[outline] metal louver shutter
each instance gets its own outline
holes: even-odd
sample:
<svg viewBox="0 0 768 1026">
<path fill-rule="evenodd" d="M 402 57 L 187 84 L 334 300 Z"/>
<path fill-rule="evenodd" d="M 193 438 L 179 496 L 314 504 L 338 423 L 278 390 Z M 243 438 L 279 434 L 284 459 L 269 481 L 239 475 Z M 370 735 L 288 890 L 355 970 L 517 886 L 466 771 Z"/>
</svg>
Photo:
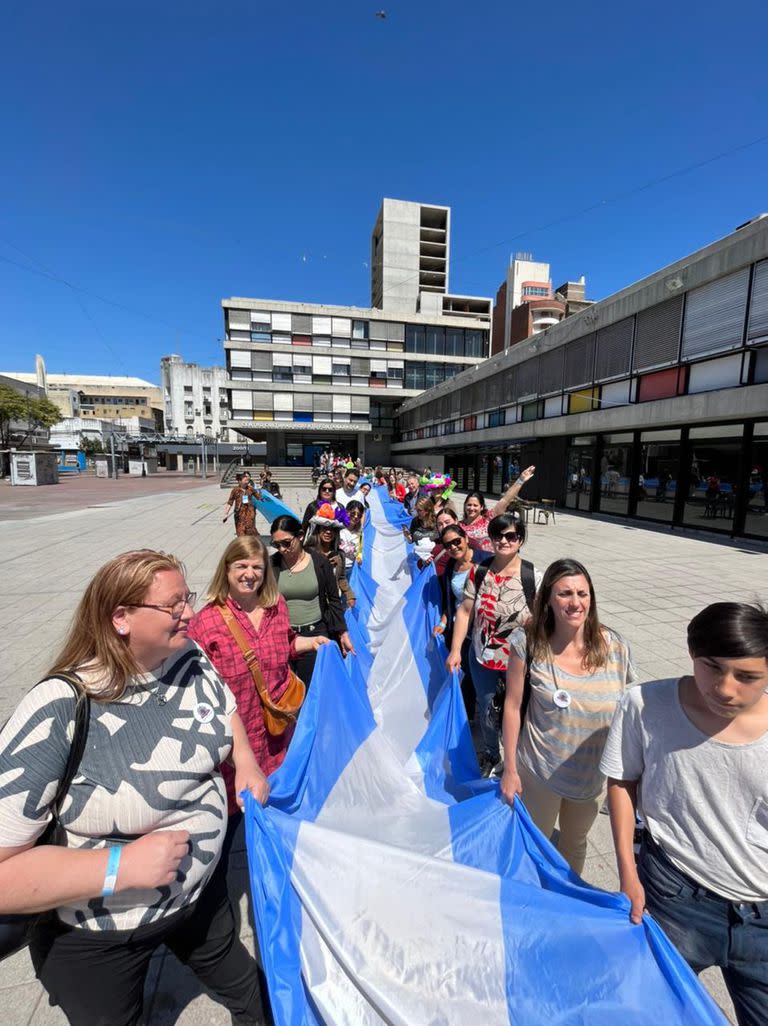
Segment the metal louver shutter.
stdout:
<svg viewBox="0 0 768 1026">
<path fill-rule="evenodd" d="M 269 312 L 263 311 L 251 311 L 250 315 L 251 325 L 251 330 L 257 331 L 260 330 L 271 331 L 271 316 Z"/>
<path fill-rule="evenodd" d="M 369 336 L 371 339 L 388 340 L 389 322 L 375 320 L 371 320 L 369 326 Z"/>
<path fill-rule="evenodd" d="M 601 329 L 597 333 L 595 363 L 595 381 L 603 381 L 616 377 L 627 376 L 630 372 L 632 342 L 634 326 L 634 317 L 628 317 L 609 326 Z"/>
<path fill-rule="evenodd" d="M 768 259 L 755 265 L 751 298 L 748 331 L 748 342 L 765 341 L 768 337 Z"/>
<path fill-rule="evenodd" d="M 678 360 L 683 299 L 682 295 L 637 313 L 633 359 L 633 371 L 643 371 L 666 366 Z"/>
<path fill-rule="evenodd" d="M 232 390 L 231 395 L 232 408 L 235 410 L 251 410 L 253 407 L 252 398 L 252 394 L 250 391 L 240 390 Z"/>
<path fill-rule="evenodd" d="M 460 412 L 463 416 L 469 414 L 472 410 L 473 389 L 471 385 L 466 385 L 460 389 Z"/>
<path fill-rule="evenodd" d="M 230 329 L 234 328 L 246 330 L 250 331 L 250 312 L 246 310 L 242 310 L 228 309 L 228 323 Z"/>
<path fill-rule="evenodd" d="M 516 391 L 514 398 L 520 399 L 538 394 L 539 364 L 539 358 L 535 357 L 520 364 L 515 368 L 517 372 Z M 510 400 L 514 397 L 510 396 Z"/>
<path fill-rule="evenodd" d="M 264 392 L 254 391 L 252 394 L 253 408 L 257 410 L 272 410 L 272 392 Z"/>
<path fill-rule="evenodd" d="M 258 370 L 272 370 L 272 352 L 261 352 L 253 351 L 251 354 L 251 369 L 255 371 Z"/>
<path fill-rule="evenodd" d="M 293 367 L 293 355 L 290 353 L 274 353 L 272 354 L 264 354 L 272 356 L 272 363 L 273 367 Z"/>
<path fill-rule="evenodd" d="M 369 376 L 370 370 L 370 362 L 368 358 L 351 357 L 350 362 L 352 375 L 363 376 Z"/>
<path fill-rule="evenodd" d="M 457 388 L 451 393 L 450 414 L 452 418 L 458 415 L 461 409 L 461 390 Z"/>
<path fill-rule="evenodd" d="M 563 386 L 564 348 L 563 346 L 542 355 L 540 359 L 539 394 L 545 395 L 561 391 Z"/>
<path fill-rule="evenodd" d="M 316 335 L 331 335 L 332 321 L 331 317 L 317 316 L 312 316 L 311 320 L 312 324 L 312 332 Z"/>
<path fill-rule="evenodd" d="M 313 374 L 327 375 L 331 375 L 332 371 L 332 358 L 329 356 L 313 356 L 312 360 L 313 370 Z"/>
<path fill-rule="evenodd" d="M 594 365 L 595 335 L 592 333 L 565 345 L 564 388 L 569 389 L 589 384 L 593 382 Z"/>
<path fill-rule="evenodd" d="M 356 413 L 369 413 L 370 405 L 370 399 L 366 396 L 361 396 L 351 395 L 351 412 Z"/>
<path fill-rule="evenodd" d="M 290 333 L 292 328 L 292 323 L 291 314 L 287 313 L 275 313 L 277 312 L 271 314 L 271 323 L 273 331 Z"/>
<path fill-rule="evenodd" d="M 518 376 L 517 367 L 514 366 L 507 369 L 504 373 L 499 375 L 501 382 L 501 386 L 500 405 L 506 405 L 515 401 Z"/>
<path fill-rule="evenodd" d="M 691 292 L 687 294 L 683 330 L 681 359 L 690 360 L 700 356 L 739 348 L 742 342 L 750 268 L 745 268 Z"/>
<path fill-rule="evenodd" d="M 332 335 L 345 338 L 349 338 L 351 334 L 351 318 L 333 317 L 332 322 Z"/>
<path fill-rule="evenodd" d="M 329 394 L 314 394 L 313 401 L 313 405 L 315 413 L 330 413 L 332 409 L 332 394 L 328 393 Z"/>
<path fill-rule="evenodd" d="M 312 412 L 313 408 L 313 395 L 310 393 L 294 393 L 293 398 L 294 411 L 299 412 Z"/>
<path fill-rule="evenodd" d="M 483 380 L 474 382 L 471 389 L 471 412 L 478 412 L 486 409 L 488 404 L 485 383 Z"/>
<path fill-rule="evenodd" d="M 404 342 L 405 336 L 405 325 L 402 323 L 388 323 L 388 331 L 387 335 L 388 341 Z"/>
<path fill-rule="evenodd" d="M 275 411 L 293 411 L 293 395 L 289 392 L 276 392 L 274 395 L 274 407 Z"/>
<path fill-rule="evenodd" d="M 230 350 L 230 368 L 251 368 L 251 352 L 249 351 Z"/>
<path fill-rule="evenodd" d="M 340 393 L 334 393 L 332 397 L 332 407 L 334 412 L 344 412 L 349 413 L 351 409 L 351 398 L 348 394 Z"/>
<path fill-rule="evenodd" d="M 311 334 L 312 322 L 312 318 L 310 315 L 292 314 L 292 332 L 296 334 Z"/>
</svg>

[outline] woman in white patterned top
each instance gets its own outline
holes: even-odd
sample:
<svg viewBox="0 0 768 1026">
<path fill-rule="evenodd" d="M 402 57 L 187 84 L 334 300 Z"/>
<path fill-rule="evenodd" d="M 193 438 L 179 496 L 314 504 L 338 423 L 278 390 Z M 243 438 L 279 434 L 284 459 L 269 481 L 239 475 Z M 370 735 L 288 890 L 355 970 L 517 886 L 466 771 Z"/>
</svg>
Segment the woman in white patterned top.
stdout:
<svg viewBox="0 0 768 1026">
<path fill-rule="evenodd" d="M 252 753 L 231 692 L 187 633 L 195 596 L 188 592 L 182 565 L 171 555 L 143 549 L 116 557 L 97 572 L 80 602 L 65 646 L 47 678 L 25 696 L 0 734 L 0 914 L 56 911 L 38 921 L 30 942 L 34 966 L 51 999 L 76 1026 L 135 1024 L 141 1015 L 143 984 L 152 954 L 165 943 L 208 984 L 242 1022 L 265 1022 L 256 965 L 237 937 L 222 870 L 216 871 L 227 823 L 227 805 L 220 764 L 232 756 L 238 794 L 246 788 L 262 803 L 270 790 Z M 75 705 L 73 690 L 60 676 L 75 673 L 90 702 L 86 743 L 50 843 L 35 845 L 52 819 L 51 805 L 71 751 Z"/>
<path fill-rule="evenodd" d="M 598 768 L 615 707 L 627 684 L 636 679 L 627 643 L 599 622 L 593 585 L 586 569 L 574 559 L 560 559 L 549 566 L 537 592 L 532 618 L 526 629 L 517 629 L 511 636 L 503 720 L 505 762 L 501 785 L 502 796 L 510 803 L 520 794 L 532 819 L 548 838 L 559 820 L 559 850 L 577 874 L 583 870 L 588 832 L 599 810 L 607 780 Z M 528 689 L 525 684 L 527 664 L 530 668 Z"/>
</svg>

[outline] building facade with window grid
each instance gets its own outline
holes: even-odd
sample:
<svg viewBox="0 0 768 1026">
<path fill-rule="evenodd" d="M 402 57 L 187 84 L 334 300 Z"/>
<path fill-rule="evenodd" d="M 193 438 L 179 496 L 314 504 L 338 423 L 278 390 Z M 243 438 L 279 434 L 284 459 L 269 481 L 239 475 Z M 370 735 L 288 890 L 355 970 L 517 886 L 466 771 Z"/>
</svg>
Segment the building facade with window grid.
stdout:
<svg viewBox="0 0 768 1026">
<path fill-rule="evenodd" d="M 398 437 L 392 452 L 398 463 L 438 465 L 457 477 L 461 487 L 498 493 L 521 465 L 537 464 L 536 482 L 530 497 L 550 498 L 569 509 L 768 539 L 768 217 L 762 215 L 727 236 L 436 388 L 404 403 L 398 415 Z"/>
<path fill-rule="evenodd" d="M 486 358 L 489 352 L 490 302 L 487 317 L 413 315 L 398 320 L 379 309 L 281 302 L 263 299 L 230 298 L 222 301 L 225 320 L 225 352 L 230 415 L 229 427 L 251 440 L 266 441 L 268 463 L 311 463 L 314 452 L 328 446 L 361 454 L 369 464 L 388 460 L 396 408 L 403 400 L 451 379 L 454 375 Z"/>
</svg>

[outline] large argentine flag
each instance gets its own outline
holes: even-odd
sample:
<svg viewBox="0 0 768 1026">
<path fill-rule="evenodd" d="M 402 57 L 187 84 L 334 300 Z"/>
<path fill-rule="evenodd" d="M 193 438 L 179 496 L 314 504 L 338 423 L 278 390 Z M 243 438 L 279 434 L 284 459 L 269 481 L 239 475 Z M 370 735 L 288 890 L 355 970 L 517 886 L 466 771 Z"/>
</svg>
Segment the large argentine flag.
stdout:
<svg viewBox="0 0 768 1026">
<path fill-rule="evenodd" d="M 272 796 L 265 810 L 247 796 L 246 823 L 252 891 L 261 950 L 278 1026 L 438 1026 L 493 1026 L 510 1023 L 522 1026 L 686 1026 L 725 1023 L 721 1013 L 651 919 L 632 927 L 625 898 L 588 887 L 575 876 L 517 803 L 513 810 L 501 802 L 495 785 L 480 780 L 457 682 L 443 672 L 444 646 L 430 637 L 436 617 L 434 571 L 419 572 L 401 534 L 402 513 L 384 494 L 372 493 L 362 566 L 355 572 L 356 608 L 347 616 L 359 655 L 343 660 L 336 646 L 323 646 L 288 757 L 272 779 Z"/>
</svg>

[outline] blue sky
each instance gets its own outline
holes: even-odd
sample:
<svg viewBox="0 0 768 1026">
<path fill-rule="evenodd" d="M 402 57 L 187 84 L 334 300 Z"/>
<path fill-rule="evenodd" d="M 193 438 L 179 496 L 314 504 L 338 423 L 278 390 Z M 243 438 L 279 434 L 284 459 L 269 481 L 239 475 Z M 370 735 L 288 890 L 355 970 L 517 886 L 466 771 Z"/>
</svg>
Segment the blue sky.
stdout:
<svg viewBox="0 0 768 1026">
<path fill-rule="evenodd" d="M 0 13 L 0 370 L 32 370 L 36 351 L 54 372 L 134 374 L 157 381 L 159 357 L 172 351 L 201 363 L 222 362 L 220 298 L 233 294 L 367 306 L 369 234 L 383 195 L 452 206 L 451 291 L 495 295 L 511 251 L 524 250 L 551 263 L 554 283 L 585 273 L 591 298 L 604 296 L 721 236 L 768 206 L 768 140 L 736 150 L 768 133 L 762 47 L 768 25 L 768 9 L 758 2 L 684 4 L 556 3 L 540 8 L 502 1 L 342 0 L 277 5 L 259 0 L 26 3 L 8 0 Z M 727 157 L 637 191 L 664 176 L 728 151 Z"/>
</svg>

